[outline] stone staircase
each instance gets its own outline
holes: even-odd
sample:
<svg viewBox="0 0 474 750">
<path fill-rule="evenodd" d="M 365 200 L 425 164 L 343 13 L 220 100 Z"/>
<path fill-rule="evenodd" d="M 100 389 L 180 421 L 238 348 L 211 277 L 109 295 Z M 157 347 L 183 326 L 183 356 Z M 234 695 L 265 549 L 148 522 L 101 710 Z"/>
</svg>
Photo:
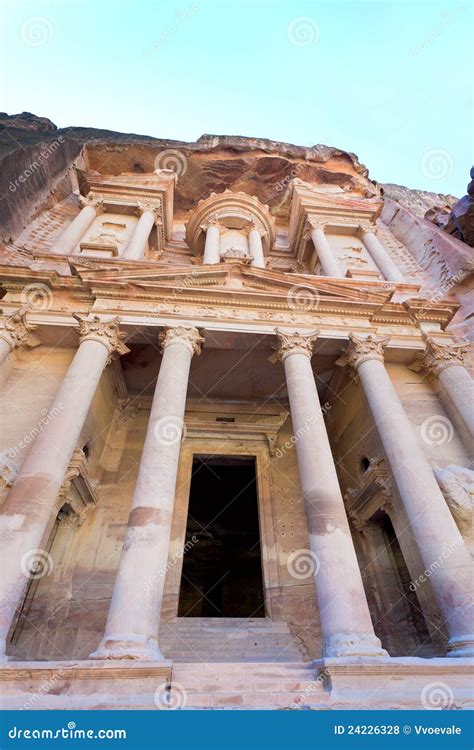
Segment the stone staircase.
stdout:
<svg viewBox="0 0 474 750">
<path fill-rule="evenodd" d="M 201 664 L 179 663 L 173 665 L 169 696 L 170 708 L 185 710 L 251 710 L 300 709 L 327 710 L 330 706 L 330 693 L 325 688 L 321 679 L 317 679 L 316 671 L 313 665 L 307 662 L 300 662 L 272 664 L 268 663 L 213 663 Z"/>
<path fill-rule="evenodd" d="M 206 662 L 302 662 L 304 657 L 293 640 L 286 621 L 272 621 L 266 618 L 191 618 L 187 617 L 163 622 L 160 633 L 160 643 L 163 654 L 174 662 Z"/>
</svg>

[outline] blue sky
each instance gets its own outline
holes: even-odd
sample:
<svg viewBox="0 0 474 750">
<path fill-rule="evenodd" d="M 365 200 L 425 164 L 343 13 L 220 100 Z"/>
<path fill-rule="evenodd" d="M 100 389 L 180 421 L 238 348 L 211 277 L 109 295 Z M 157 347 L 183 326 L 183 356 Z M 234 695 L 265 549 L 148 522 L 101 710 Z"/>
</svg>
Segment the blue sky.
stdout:
<svg viewBox="0 0 474 750">
<path fill-rule="evenodd" d="M 339 2 L 260 1 L 160 0 L 82 0 L 2 2 L 3 20 L 0 42 L 3 56 L 0 109 L 13 114 L 24 110 L 51 118 L 58 126 L 79 125 L 193 141 L 203 133 L 256 136 L 308 146 L 321 143 L 352 151 L 368 166 L 371 178 L 427 190 L 464 195 L 469 178 L 473 134 L 472 75 L 473 4 L 468 0 L 447 0 L 443 2 Z"/>
</svg>

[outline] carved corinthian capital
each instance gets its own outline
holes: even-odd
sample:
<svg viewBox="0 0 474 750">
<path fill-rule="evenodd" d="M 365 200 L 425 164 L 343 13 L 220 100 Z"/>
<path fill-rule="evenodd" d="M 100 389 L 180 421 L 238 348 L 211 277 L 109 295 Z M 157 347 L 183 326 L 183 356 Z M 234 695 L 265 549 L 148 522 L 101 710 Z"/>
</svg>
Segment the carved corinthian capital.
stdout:
<svg viewBox="0 0 474 750">
<path fill-rule="evenodd" d="M 76 314 L 72 316 L 79 322 L 79 338 L 81 343 L 87 340 L 95 340 L 105 345 L 109 351 L 109 362 L 115 356 L 122 356 L 130 351 L 124 342 L 125 334 L 119 331 L 120 318 L 117 317 L 107 321 L 101 321 L 99 317 L 95 316 L 89 319 L 82 318 Z"/>
<path fill-rule="evenodd" d="M 349 332 L 349 338 L 350 342 L 345 353 L 345 360 L 347 364 L 357 371 L 357 370 L 363 362 L 370 360 L 384 361 L 384 351 L 390 340 L 388 337 L 377 338 L 371 335 L 365 337 L 361 337 Z"/>
<path fill-rule="evenodd" d="M 448 344 L 441 344 L 436 342 L 431 338 L 428 337 L 425 352 L 419 356 L 419 361 L 422 367 L 432 376 L 438 377 L 441 371 L 451 366 L 464 366 L 464 355 L 468 348 L 468 346 Z"/>
<path fill-rule="evenodd" d="M 36 347 L 41 343 L 39 339 L 33 335 L 33 331 L 37 330 L 38 326 L 28 323 L 26 319 L 26 309 L 21 308 L 14 312 L 9 316 L 0 321 L 0 338 L 6 341 L 11 350 L 20 346 Z"/>
<path fill-rule="evenodd" d="M 320 332 L 316 331 L 308 333 L 290 332 L 286 332 L 280 329 L 275 329 L 279 345 L 275 352 L 274 361 L 284 361 L 286 357 L 292 354 L 302 354 L 311 359 L 313 352 L 313 346 Z"/>
<path fill-rule="evenodd" d="M 159 342 L 163 351 L 168 345 L 175 344 L 180 344 L 185 346 L 190 350 L 192 355 L 195 354 L 199 355 L 201 353 L 201 349 L 204 339 L 197 328 L 187 328 L 180 326 L 174 327 L 166 327 L 161 333 L 159 337 Z"/>
</svg>

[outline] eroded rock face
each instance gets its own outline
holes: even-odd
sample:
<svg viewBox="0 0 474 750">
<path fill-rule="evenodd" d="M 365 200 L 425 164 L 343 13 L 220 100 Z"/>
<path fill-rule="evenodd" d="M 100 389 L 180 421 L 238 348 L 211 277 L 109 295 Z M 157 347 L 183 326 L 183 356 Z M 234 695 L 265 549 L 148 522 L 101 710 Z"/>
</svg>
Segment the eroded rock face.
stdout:
<svg viewBox="0 0 474 750">
<path fill-rule="evenodd" d="M 448 216 L 451 209 L 455 204 L 457 200 L 455 196 L 432 192 L 413 189 L 391 183 L 381 184 L 381 191 L 383 196 L 398 203 L 420 218 L 425 218 L 430 219 L 439 226 L 442 226 L 434 217 L 444 214 Z"/>
<path fill-rule="evenodd" d="M 0 151 L 1 167 L 0 188 L 8 197 L 1 219 L 3 241 L 11 241 L 40 211 L 60 201 L 78 186 L 66 179 L 68 169 L 83 151 L 84 174 L 97 171 L 103 174 L 148 173 L 158 168 L 173 168 L 178 174 L 174 208 L 176 217 L 185 215 L 195 204 L 197 194 L 203 197 L 229 189 L 255 195 L 263 204 L 267 204 L 275 217 L 287 219 L 289 208 L 289 184 L 295 176 L 305 181 L 322 183 L 367 197 L 378 195 L 380 191 L 369 178 L 367 168 L 359 162 L 357 156 L 336 148 L 320 145 L 307 148 L 269 140 L 234 136 L 203 135 L 195 142 L 183 142 L 88 128 L 70 128 L 58 129 L 47 119 L 24 113 L 20 115 L 0 115 Z M 20 175 L 26 175 L 26 179 L 18 180 Z"/>
<path fill-rule="evenodd" d="M 44 117 L 40 117 L 28 112 L 23 112 L 20 114 L 9 115 L 4 112 L 0 112 L 0 130 L 15 128 L 14 129 L 33 132 L 45 132 L 57 130 L 57 126 L 50 120 Z"/>
<path fill-rule="evenodd" d="M 380 185 L 369 179 L 368 171 L 355 154 L 321 144 L 309 148 L 264 139 L 235 136 L 202 135 L 196 142 L 184 142 L 82 127 L 57 128 L 49 119 L 25 112 L 18 115 L 0 114 L 0 191 L 9 198 L 3 202 L 0 215 L 1 237 L 5 242 L 14 241 L 23 228 L 43 210 L 58 203 L 78 189 L 71 168 L 73 163 L 83 168 L 84 180 L 88 172 L 113 173 L 148 173 L 157 168 L 174 168 L 178 175 L 174 207 L 176 219 L 183 218 L 194 207 L 196 194 L 205 197 L 228 189 L 254 195 L 270 210 L 276 220 L 287 221 L 289 209 L 289 185 L 295 177 L 310 183 L 318 183 L 366 197 L 384 195 L 406 208 L 417 217 L 426 218 L 456 237 L 473 245 L 472 194 L 457 203 L 455 197 L 410 189 L 392 184 Z"/>
<path fill-rule="evenodd" d="M 471 181 L 467 187 L 467 195 L 462 198 L 454 205 L 445 225 L 444 229 L 451 234 L 474 248 L 474 167 L 471 167 L 470 173 Z"/>
</svg>

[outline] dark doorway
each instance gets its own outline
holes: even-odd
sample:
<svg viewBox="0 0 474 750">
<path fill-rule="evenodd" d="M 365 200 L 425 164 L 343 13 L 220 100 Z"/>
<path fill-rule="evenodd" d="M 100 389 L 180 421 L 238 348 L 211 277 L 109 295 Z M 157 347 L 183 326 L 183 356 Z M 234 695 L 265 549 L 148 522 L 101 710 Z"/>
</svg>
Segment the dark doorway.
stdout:
<svg viewBox="0 0 474 750">
<path fill-rule="evenodd" d="M 255 458 L 232 456 L 206 457 L 194 458 L 192 474 L 186 536 L 186 553 L 184 557 L 179 601 L 178 616 L 199 617 L 265 617 L 259 530 Z"/>
</svg>

